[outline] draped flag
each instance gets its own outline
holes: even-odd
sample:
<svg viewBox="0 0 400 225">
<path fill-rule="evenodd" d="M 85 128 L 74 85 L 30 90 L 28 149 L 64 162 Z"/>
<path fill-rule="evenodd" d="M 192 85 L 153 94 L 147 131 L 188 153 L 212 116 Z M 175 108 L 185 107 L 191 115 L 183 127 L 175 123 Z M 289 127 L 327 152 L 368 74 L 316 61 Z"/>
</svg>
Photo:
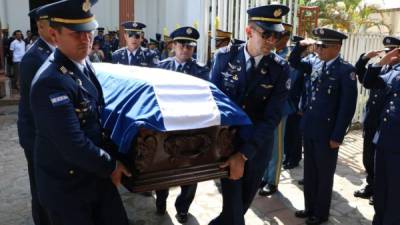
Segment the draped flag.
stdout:
<svg viewBox="0 0 400 225">
<path fill-rule="evenodd" d="M 182 130 L 189 130 L 221 125 L 226 126 L 249 126 L 251 122 L 247 115 L 213 84 L 195 77 L 172 71 L 154 68 L 150 68 L 103 63 L 93 63 L 98 79 L 102 87 L 105 101 L 105 108 L 102 115 L 102 126 L 111 132 L 111 138 L 119 147 L 120 152 L 127 153 L 140 127 L 160 132 Z"/>
</svg>

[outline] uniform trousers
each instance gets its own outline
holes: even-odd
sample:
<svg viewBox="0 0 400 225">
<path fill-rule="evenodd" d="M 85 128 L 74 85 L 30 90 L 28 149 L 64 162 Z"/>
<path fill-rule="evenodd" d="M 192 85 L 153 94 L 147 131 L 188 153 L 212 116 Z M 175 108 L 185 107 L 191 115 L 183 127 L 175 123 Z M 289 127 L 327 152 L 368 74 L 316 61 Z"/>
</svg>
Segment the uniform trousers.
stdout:
<svg viewBox="0 0 400 225">
<path fill-rule="evenodd" d="M 385 149 L 377 147 L 375 157 L 375 172 L 374 195 L 374 204 L 375 214 L 373 220 L 373 225 L 396 225 L 400 224 L 399 201 L 400 203 L 400 151 L 395 152 L 385 151 Z"/>
<path fill-rule="evenodd" d="M 273 145 L 273 136 L 266 138 L 266 145 L 262 148 L 258 149 L 253 158 L 246 161 L 245 166 L 244 174 L 242 178 L 238 180 L 233 180 L 225 178 L 221 180 L 221 184 L 223 200 L 223 206 L 221 214 L 209 223 L 209 225 L 245 225 L 244 216 L 250 206 L 261 183 L 263 174 L 265 170 L 266 165 L 270 158 Z"/>
<path fill-rule="evenodd" d="M 65 205 L 65 209 L 56 208 L 58 209 L 51 209 L 47 208 L 52 225 L 128 225 L 127 216 L 117 189 L 110 180 L 105 179 L 104 182 L 99 183 L 98 188 L 92 192 L 96 192 L 96 199 L 91 201 L 85 202 L 86 201 L 75 202 L 75 205 Z M 60 204 L 64 204 L 61 201 Z"/>
<path fill-rule="evenodd" d="M 329 215 L 330 206 L 334 179 L 334 175 L 336 168 L 338 153 L 339 148 L 335 149 L 330 148 L 329 143 L 329 139 L 318 139 L 304 138 L 304 187 L 305 209 L 307 211 L 312 215 L 322 219 L 327 219 Z"/>
</svg>

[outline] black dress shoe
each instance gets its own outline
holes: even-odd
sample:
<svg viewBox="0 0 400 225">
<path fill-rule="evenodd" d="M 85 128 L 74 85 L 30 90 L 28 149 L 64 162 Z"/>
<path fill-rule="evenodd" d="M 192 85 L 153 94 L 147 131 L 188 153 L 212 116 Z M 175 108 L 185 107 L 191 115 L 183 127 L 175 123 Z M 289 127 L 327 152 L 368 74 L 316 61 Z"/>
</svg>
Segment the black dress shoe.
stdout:
<svg viewBox="0 0 400 225">
<path fill-rule="evenodd" d="M 283 168 L 286 169 L 291 169 L 295 168 L 299 166 L 299 164 L 288 163 L 284 165 Z"/>
<path fill-rule="evenodd" d="M 354 192 L 354 196 L 360 198 L 369 199 L 373 194 L 372 188 L 370 186 L 366 186 L 365 188 L 358 190 Z"/>
<path fill-rule="evenodd" d="M 369 205 L 374 205 L 374 198 L 372 195 L 369 199 Z"/>
<path fill-rule="evenodd" d="M 260 184 L 259 188 L 261 189 L 268 183 L 266 181 L 262 181 Z"/>
<path fill-rule="evenodd" d="M 271 195 L 277 191 L 277 186 L 271 184 L 267 184 L 259 191 L 259 195 L 262 196 L 267 196 Z"/>
<path fill-rule="evenodd" d="M 186 213 L 177 213 L 176 216 L 176 220 L 177 218 L 178 222 L 182 224 L 187 222 L 188 218 L 188 214 Z"/>
<path fill-rule="evenodd" d="M 156 203 L 156 213 L 159 215 L 165 215 L 166 211 L 166 202 L 161 202 L 163 203 L 157 202 Z"/>
<path fill-rule="evenodd" d="M 298 180 L 298 184 L 300 185 L 304 185 L 304 178 L 300 180 Z"/>
<path fill-rule="evenodd" d="M 302 218 L 306 218 L 311 216 L 311 213 L 305 210 L 297 210 L 299 211 L 295 211 L 295 217 Z"/>
<path fill-rule="evenodd" d="M 312 216 L 310 217 L 305 221 L 307 225 L 319 225 L 327 221 L 329 220 L 326 218 L 322 219 L 324 218 L 314 217 L 316 216 Z"/>
</svg>

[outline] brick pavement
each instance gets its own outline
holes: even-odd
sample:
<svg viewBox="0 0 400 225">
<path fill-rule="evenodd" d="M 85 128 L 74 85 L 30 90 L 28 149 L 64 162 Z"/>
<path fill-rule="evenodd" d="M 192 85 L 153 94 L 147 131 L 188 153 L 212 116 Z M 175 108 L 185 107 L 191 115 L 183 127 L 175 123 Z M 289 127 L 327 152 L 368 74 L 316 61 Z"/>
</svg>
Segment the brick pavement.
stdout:
<svg viewBox="0 0 400 225">
<path fill-rule="evenodd" d="M 18 143 L 16 123 L 16 117 L 17 110 L 16 106 L 2 106 L 0 112 L 0 225 L 33 225 L 30 214 L 30 198 L 26 164 L 23 152 Z M 363 225 L 370 224 L 374 212 L 367 200 L 353 198 L 353 191 L 363 184 L 364 180 L 361 149 L 362 144 L 361 131 L 353 131 L 346 137 L 345 144 L 341 147 L 335 180 L 330 221 L 327 225 L 341 224 L 348 225 Z M 246 216 L 246 224 L 251 225 L 274 225 L 278 224 L 291 225 L 297 225 L 304 224 L 304 220 L 295 218 L 293 214 L 294 210 L 303 208 L 303 200 L 302 187 L 297 185 L 297 180 L 302 177 L 302 167 L 287 171 L 283 171 L 279 188 L 279 192 L 271 197 L 261 197 L 257 196 Z M 131 223 L 137 225 L 172 225 L 179 224 L 175 218 L 174 200 L 180 188 L 173 188 L 168 199 L 168 214 L 162 217 L 155 215 L 155 201 L 153 197 L 145 197 L 140 195 L 128 193 L 124 188 L 119 188 Z M 221 196 L 218 190 L 218 180 L 199 183 L 196 197 L 191 207 L 188 225 L 202 225 L 207 223 L 221 211 Z"/>
</svg>

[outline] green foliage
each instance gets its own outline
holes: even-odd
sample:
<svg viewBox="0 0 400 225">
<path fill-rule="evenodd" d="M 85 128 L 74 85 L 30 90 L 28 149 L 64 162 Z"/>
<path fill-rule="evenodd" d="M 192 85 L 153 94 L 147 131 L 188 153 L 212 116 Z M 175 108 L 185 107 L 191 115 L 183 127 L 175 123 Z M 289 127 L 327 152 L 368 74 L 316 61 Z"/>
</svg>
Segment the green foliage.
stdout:
<svg viewBox="0 0 400 225">
<path fill-rule="evenodd" d="M 379 10 L 377 6 L 373 5 L 369 5 L 361 4 L 362 0 L 342 0 L 338 1 L 334 0 L 300 0 L 300 5 L 311 6 L 318 6 L 320 9 L 320 13 L 318 22 L 319 26 L 328 27 L 350 33 L 362 32 L 372 27 L 377 27 L 380 31 L 382 27 L 386 27 L 390 32 L 390 27 L 384 23 L 382 14 Z M 370 17 L 374 14 L 379 16 Z"/>
</svg>

